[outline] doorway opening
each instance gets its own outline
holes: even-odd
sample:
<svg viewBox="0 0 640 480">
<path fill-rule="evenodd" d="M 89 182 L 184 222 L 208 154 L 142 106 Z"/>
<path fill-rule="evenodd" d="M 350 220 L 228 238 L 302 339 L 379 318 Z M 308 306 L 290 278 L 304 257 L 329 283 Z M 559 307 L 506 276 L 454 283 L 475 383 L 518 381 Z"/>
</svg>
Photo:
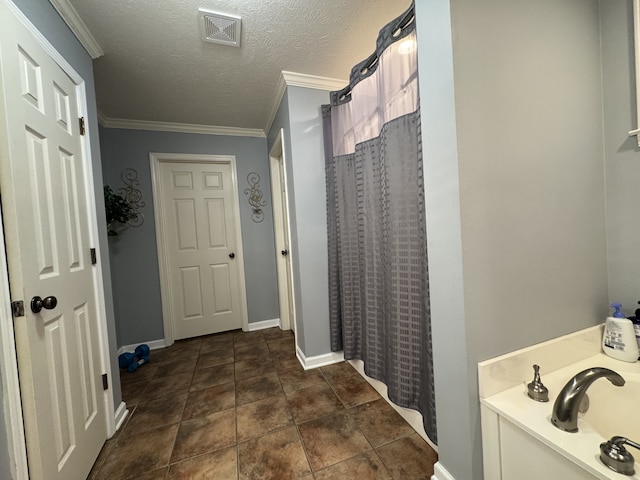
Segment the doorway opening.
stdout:
<svg viewBox="0 0 640 480">
<path fill-rule="evenodd" d="M 276 260 L 278 284 L 278 291 L 281 329 L 286 330 L 290 329 L 296 332 L 294 289 L 292 266 L 292 253 L 291 248 L 287 182 L 286 161 L 284 145 L 284 129 L 281 129 L 269 154 L 271 179 L 271 187 L 273 202 L 274 227 L 276 251 Z"/>
</svg>

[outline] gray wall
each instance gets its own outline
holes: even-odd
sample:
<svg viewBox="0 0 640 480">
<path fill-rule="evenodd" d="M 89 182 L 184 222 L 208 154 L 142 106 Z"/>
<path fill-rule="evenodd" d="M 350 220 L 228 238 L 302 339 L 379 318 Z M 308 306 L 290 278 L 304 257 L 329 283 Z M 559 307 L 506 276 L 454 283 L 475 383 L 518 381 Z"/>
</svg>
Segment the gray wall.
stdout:
<svg viewBox="0 0 640 480">
<path fill-rule="evenodd" d="M 291 134 L 291 161 L 289 167 L 292 171 L 289 178 L 293 185 L 297 242 L 299 284 L 296 284 L 296 291 L 304 324 L 304 342 L 299 345 L 307 357 L 330 353 L 328 285 L 328 264 L 325 165 L 323 140 L 321 105 L 329 103 L 329 95 L 327 91 L 298 87 L 287 87 Z"/>
<path fill-rule="evenodd" d="M 300 284 L 301 280 L 298 247 L 298 236 L 296 219 L 295 186 L 290 180 L 287 186 L 290 232 L 291 241 L 289 246 L 291 266 L 293 278 L 294 302 L 296 311 L 295 320 L 295 331 L 296 343 L 302 348 L 305 344 L 304 313 L 301 306 L 302 302 Z M 286 89 L 267 136 L 267 143 L 269 153 L 273 147 L 279 132 L 283 128 L 283 152 L 285 163 L 287 179 L 291 178 L 293 168 L 291 128 L 288 93 Z"/>
<path fill-rule="evenodd" d="M 451 24 L 449 1 L 429 0 L 416 3 L 416 20 L 418 40 L 419 69 L 425 197 L 432 339 L 439 460 L 457 480 L 467 480 L 483 478 L 477 469 L 477 431 L 478 427 L 473 416 L 474 371 L 470 368 L 465 320 L 464 281 L 463 273 L 459 175 Z"/>
<path fill-rule="evenodd" d="M 294 281 L 296 310 L 297 344 L 307 357 L 330 353 L 328 290 L 328 268 L 325 173 L 321 105 L 329 103 L 328 91 L 300 87 L 288 86 L 286 92 L 268 136 L 271 146 L 280 128 L 285 128 L 286 135 L 288 188 L 292 235 L 292 267 L 294 271 Z"/>
<path fill-rule="evenodd" d="M 87 123 L 91 146 L 94 180 L 96 190 L 97 220 L 99 225 L 105 225 L 104 206 L 102 191 L 102 181 L 101 160 L 98 139 L 98 131 L 92 60 L 47 0 L 12 0 L 20 9 L 57 50 L 84 79 L 87 94 L 88 110 Z M 99 243 L 97 246 L 102 264 L 103 277 L 105 292 L 108 337 L 112 371 L 116 374 L 110 383 L 116 409 L 121 401 L 121 395 L 116 350 L 117 352 L 113 304 L 110 275 L 108 247 L 106 233 L 106 229 L 100 229 Z M 9 464 L 1 460 L 6 456 L 7 446 L 4 427 L 0 429 L 0 478 L 11 478 L 6 470 Z M 4 418 L 0 418 L 0 427 L 4 423 Z M 0 391 L 0 401 L 4 404 Z"/>
<path fill-rule="evenodd" d="M 440 463 L 458 480 L 482 478 L 482 458 L 476 362 L 602 322 L 607 312 L 607 282 L 600 53 L 598 0 L 487 1 L 450 0 L 452 36 L 447 32 L 445 7 L 434 0 L 418 3 L 418 33 L 420 41 L 420 82 L 426 167 L 427 221 L 429 240 L 430 278 Z M 443 120 L 442 137 L 428 129 Z M 440 64 L 445 72 L 433 71 Z"/>
<path fill-rule="evenodd" d="M 640 203 L 640 162 L 637 138 L 628 136 L 627 131 L 637 129 L 633 35 L 633 6 L 631 0 L 602 0 L 600 4 L 601 14 L 605 140 L 605 160 L 607 215 L 607 240 L 609 279 L 609 300 L 623 303 L 624 311 L 631 315 L 638 306 L 637 302 L 640 298 L 640 290 L 638 286 L 638 273 L 640 269 L 640 222 L 638 218 Z"/>
<path fill-rule="evenodd" d="M 116 301 L 116 317 L 119 346 L 127 345 L 164 338 L 151 180 L 150 173 L 149 153 L 190 153 L 235 155 L 238 174 L 238 184 L 249 323 L 278 318 L 278 305 L 274 239 L 268 158 L 265 138 L 259 138 L 101 128 L 101 140 L 105 183 L 116 190 L 124 185 L 119 176 L 124 168 L 133 168 L 137 170 L 146 207 L 142 209 L 145 219 L 144 224 L 137 228 L 127 228 L 117 236 L 110 239 L 111 261 L 114 294 Z M 260 187 L 268 204 L 264 209 L 264 220 L 259 224 L 251 220 L 251 211 L 244 189 L 248 187 L 247 176 L 251 171 L 261 176 Z"/>
</svg>

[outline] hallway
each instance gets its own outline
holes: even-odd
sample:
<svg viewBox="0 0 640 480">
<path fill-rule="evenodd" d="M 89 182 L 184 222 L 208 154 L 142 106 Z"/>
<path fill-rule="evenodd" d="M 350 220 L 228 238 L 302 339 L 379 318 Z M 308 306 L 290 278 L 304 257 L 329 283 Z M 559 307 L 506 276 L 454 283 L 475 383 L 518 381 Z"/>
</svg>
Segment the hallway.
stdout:
<svg viewBox="0 0 640 480">
<path fill-rule="evenodd" d="M 217 480 L 302 479 L 314 480 L 347 479 L 429 480 L 438 455 L 379 395 L 347 362 L 304 371 L 295 356 L 294 338 L 290 332 L 274 328 L 254 332 L 232 332 L 176 342 L 172 347 L 150 352 L 151 362 L 132 374 L 121 370 L 122 394 L 130 413 L 125 425 L 104 447 L 89 477 L 93 480 L 134 478 L 140 480 L 213 479 Z"/>
</svg>

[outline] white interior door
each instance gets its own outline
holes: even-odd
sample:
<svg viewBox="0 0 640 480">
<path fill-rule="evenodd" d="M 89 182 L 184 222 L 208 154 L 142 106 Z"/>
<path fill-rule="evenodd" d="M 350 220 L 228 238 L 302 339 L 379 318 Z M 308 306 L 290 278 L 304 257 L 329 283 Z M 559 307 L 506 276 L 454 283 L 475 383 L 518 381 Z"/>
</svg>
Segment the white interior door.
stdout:
<svg viewBox="0 0 640 480">
<path fill-rule="evenodd" d="M 159 209 L 161 213 L 162 245 L 167 284 L 162 296 L 167 297 L 175 340 L 242 328 L 244 324 L 244 278 L 241 274 L 242 268 L 239 228 L 239 210 L 232 157 L 219 157 L 214 161 L 186 162 L 164 161 L 159 163 Z"/>
<path fill-rule="evenodd" d="M 21 396 L 28 456 L 29 475 L 32 480 L 78 480 L 86 478 L 107 436 L 100 344 L 99 321 L 97 316 L 94 268 L 91 263 L 88 209 L 88 193 L 84 182 L 91 169 L 84 157 L 78 122 L 78 88 L 0 1 L 0 65 L 2 93 L 0 97 L 0 181 L 11 294 L 13 300 L 25 300 L 25 314 L 14 319 Z M 32 312 L 29 303 L 36 295 L 44 299 L 44 308 L 38 313 Z"/>
<path fill-rule="evenodd" d="M 273 203 L 274 227 L 276 250 L 276 259 L 278 282 L 279 308 L 280 312 L 281 328 L 286 330 L 291 329 L 295 331 L 295 313 L 293 291 L 293 279 L 292 275 L 288 204 L 286 182 L 285 158 L 283 144 L 283 130 L 281 130 L 270 152 L 270 166 Z"/>
</svg>

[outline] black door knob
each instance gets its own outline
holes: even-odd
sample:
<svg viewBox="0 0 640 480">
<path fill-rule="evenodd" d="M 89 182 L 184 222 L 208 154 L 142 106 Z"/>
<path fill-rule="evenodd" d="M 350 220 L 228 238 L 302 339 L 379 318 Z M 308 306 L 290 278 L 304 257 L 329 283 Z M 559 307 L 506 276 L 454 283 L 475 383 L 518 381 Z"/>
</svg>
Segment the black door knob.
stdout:
<svg viewBox="0 0 640 480">
<path fill-rule="evenodd" d="M 289 252 L 287 251 L 289 250 L 284 249 L 286 250 L 282 250 L 281 253 L 282 256 L 287 256 Z"/>
<path fill-rule="evenodd" d="M 30 306 L 33 313 L 39 313 L 43 308 L 49 310 L 54 309 L 57 305 L 57 298 L 54 296 L 49 296 L 43 299 L 38 296 L 34 296 L 31 300 Z"/>
<path fill-rule="evenodd" d="M 234 257 L 235 259 L 235 252 L 234 254 L 233 252 L 229 254 L 229 258 L 233 259 Z"/>
</svg>

